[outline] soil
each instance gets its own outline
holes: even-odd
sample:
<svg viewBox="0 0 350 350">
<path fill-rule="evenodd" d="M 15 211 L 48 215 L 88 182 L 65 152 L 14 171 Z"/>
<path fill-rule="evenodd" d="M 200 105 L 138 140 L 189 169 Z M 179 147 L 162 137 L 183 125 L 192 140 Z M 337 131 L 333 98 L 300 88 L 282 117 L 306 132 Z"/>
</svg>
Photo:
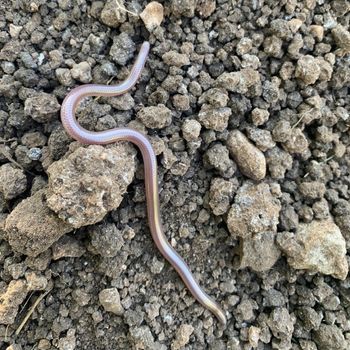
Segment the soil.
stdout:
<svg viewBox="0 0 350 350">
<path fill-rule="evenodd" d="M 345 350 L 350 348 L 350 281 L 348 274 L 350 239 L 350 140 L 349 136 L 350 34 L 350 6 L 347 0 L 259 0 L 160 0 L 141 15 L 149 1 L 0 0 L 0 348 L 8 350 L 215 349 Z M 212 314 L 195 301 L 173 268 L 162 257 L 153 243 L 147 224 L 142 159 L 127 143 L 105 149 L 79 145 L 66 134 L 58 117 L 63 99 L 73 87 L 88 83 L 114 84 L 126 78 L 141 44 L 146 40 L 152 45 L 141 79 L 129 94 L 119 97 L 94 99 L 89 97 L 80 104 L 77 114 L 80 124 L 95 132 L 126 125 L 149 136 L 157 156 L 162 220 L 167 238 L 188 264 L 205 291 L 222 305 L 228 319 L 227 327 L 220 325 Z"/>
</svg>

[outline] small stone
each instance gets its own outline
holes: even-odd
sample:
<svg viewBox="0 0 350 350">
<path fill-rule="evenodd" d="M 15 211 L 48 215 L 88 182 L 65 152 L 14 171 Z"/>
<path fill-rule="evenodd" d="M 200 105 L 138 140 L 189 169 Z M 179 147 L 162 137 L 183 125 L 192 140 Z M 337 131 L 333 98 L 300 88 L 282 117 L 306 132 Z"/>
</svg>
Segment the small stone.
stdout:
<svg viewBox="0 0 350 350">
<path fill-rule="evenodd" d="M 223 215 L 227 212 L 229 208 L 230 202 L 233 198 L 234 192 L 237 188 L 237 187 L 232 181 L 228 181 L 221 178 L 214 178 L 211 183 L 209 194 L 209 205 L 213 211 L 214 215 Z"/>
<path fill-rule="evenodd" d="M 154 338 L 148 326 L 144 326 L 136 327 L 134 326 L 129 328 L 130 336 L 130 337 L 134 344 L 133 348 L 138 349 L 156 349 L 157 343 L 154 342 Z M 163 350 L 165 349 L 161 349 L 159 350 Z"/>
<path fill-rule="evenodd" d="M 310 33 L 316 38 L 318 42 L 321 42 L 323 40 L 324 34 L 324 28 L 320 25 L 312 25 L 308 28 L 310 29 Z"/>
<path fill-rule="evenodd" d="M 216 0 L 198 0 L 197 7 L 198 8 L 196 8 L 200 16 L 206 18 L 208 17 L 215 11 L 216 7 Z"/>
<path fill-rule="evenodd" d="M 285 175 L 286 171 L 292 169 L 293 161 L 293 159 L 291 155 L 278 147 L 274 147 L 274 148 L 267 151 L 265 155 L 268 168 L 270 174 L 273 179 L 283 179 Z"/>
<path fill-rule="evenodd" d="M 295 235 L 285 232 L 279 234 L 277 241 L 283 252 L 287 255 L 288 263 L 292 268 L 307 270 L 313 273 L 319 272 L 327 275 L 331 275 L 336 278 L 344 280 L 347 276 L 348 272 L 348 265 L 346 257 L 346 242 L 340 231 L 338 226 L 330 219 L 319 221 L 314 220 L 306 224 L 300 222 Z"/>
<path fill-rule="evenodd" d="M 17 168 L 9 163 L 0 166 L 0 191 L 3 195 L 5 199 L 9 200 L 17 197 L 25 191 L 27 187 L 27 179 L 25 174 L 22 170 Z"/>
<path fill-rule="evenodd" d="M 18 37 L 20 33 L 23 28 L 22 26 L 17 26 L 11 23 L 10 22 L 9 28 L 9 32 L 11 37 L 14 38 L 18 38 Z"/>
<path fill-rule="evenodd" d="M 337 45 L 339 48 L 339 52 L 342 56 L 350 53 L 350 32 L 344 27 L 340 24 L 336 24 L 338 25 L 333 29 L 332 30 L 332 34 L 335 40 Z"/>
<path fill-rule="evenodd" d="M 110 52 L 109 52 L 113 60 L 118 64 L 122 66 L 125 66 L 128 61 L 128 60 L 132 58 L 136 49 L 135 44 L 132 40 L 127 33 L 123 32 L 122 33 L 114 38 L 112 48 L 111 46 Z"/>
<path fill-rule="evenodd" d="M 80 257 L 85 253 L 85 249 L 81 243 L 72 237 L 68 236 L 64 236 L 52 245 L 52 258 L 53 260 L 57 260 L 63 257 L 71 257 L 73 258 Z"/>
<path fill-rule="evenodd" d="M 32 160 L 37 161 L 41 158 L 42 154 L 42 150 L 40 148 L 34 147 L 32 148 L 30 148 L 27 153 L 27 157 Z"/>
<path fill-rule="evenodd" d="M 171 11 L 175 17 L 180 17 L 182 16 L 191 18 L 194 17 L 196 7 L 198 0 L 171 0 Z"/>
<path fill-rule="evenodd" d="M 92 78 L 91 71 L 91 67 L 89 63 L 85 61 L 74 65 L 70 72 L 71 72 L 72 77 L 82 83 L 87 83 L 91 82 Z"/>
<path fill-rule="evenodd" d="M 194 326 L 187 324 L 181 324 L 176 333 L 176 337 L 174 341 L 172 342 L 171 346 L 171 350 L 178 350 L 182 348 L 187 344 L 188 344 L 190 337 L 194 330 Z"/>
<path fill-rule="evenodd" d="M 303 23 L 302 20 L 301 20 L 297 18 L 294 18 L 289 21 L 288 22 L 289 27 L 292 33 L 294 33 L 294 34 L 298 32 L 298 31 L 301 27 Z"/>
<path fill-rule="evenodd" d="M 190 109 L 190 101 L 189 96 L 185 95 L 177 94 L 172 97 L 173 105 L 177 111 L 186 111 Z"/>
<path fill-rule="evenodd" d="M 126 21 L 127 17 L 127 12 L 121 8 L 118 7 L 115 0 L 107 0 L 102 10 L 100 15 L 101 19 L 102 22 L 106 25 L 113 28 L 117 28 L 118 26 Z M 124 0 L 118 0 L 119 3 L 122 8 L 124 5 Z"/>
<path fill-rule="evenodd" d="M 252 112 L 251 114 L 252 120 L 255 126 L 259 126 L 264 124 L 268 121 L 269 117 L 270 114 L 269 114 L 268 110 L 261 109 L 259 108 L 255 108 Z"/>
<path fill-rule="evenodd" d="M 316 343 L 319 350 L 345 350 L 347 343 L 341 330 L 335 325 L 331 325 L 321 324 L 318 330 L 313 332 L 314 340 Z"/>
<path fill-rule="evenodd" d="M 95 224 L 103 219 L 108 212 L 118 207 L 122 200 L 122 197 L 133 178 L 135 170 L 135 161 L 136 151 L 131 145 L 123 143 L 117 143 L 109 147 L 105 147 L 94 145 L 79 148 L 62 160 L 53 163 L 47 170 L 49 177 L 49 188 L 47 202 L 51 210 L 57 213 L 60 218 L 71 225 L 76 228 L 83 226 Z"/>
<path fill-rule="evenodd" d="M 293 335 L 295 319 L 289 314 L 288 309 L 283 307 L 279 307 L 274 309 L 271 313 L 268 320 L 268 325 L 274 336 L 278 339 L 290 341 Z M 285 349 L 288 347 L 278 347 Z"/>
<path fill-rule="evenodd" d="M 10 244 L 14 250 L 33 257 L 38 255 L 46 250 L 63 235 L 74 228 L 61 220 L 47 207 L 46 200 L 46 189 L 37 192 L 32 196 L 20 202 L 12 211 L 6 219 L 5 229 L 8 234 L 8 239 Z"/>
<path fill-rule="evenodd" d="M 162 58 L 165 64 L 172 66 L 180 67 L 185 66 L 190 64 L 190 61 L 188 55 L 179 53 L 175 51 L 169 51 L 164 54 L 163 54 Z"/>
<path fill-rule="evenodd" d="M 255 271 L 260 272 L 267 271 L 272 268 L 279 258 L 281 254 L 281 252 L 275 242 L 275 232 L 261 232 L 254 234 L 253 233 L 252 237 L 242 239 L 240 245 L 240 255 L 241 259 L 240 264 L 240 268 L 244 268 L 249 267 Z"/>
<path fill-rule="evenodd" d="M 317 313 L 313 308 L 309 307 L 302 307 L 297 309 L 296 314 L 301 321 L 305 330 L 309 332 L 314 329 L 317 330 L 321 324 L 323 318 L 321 313 Z"/>
<path fill-rule="evenodd" d="M 242 38 L 241 38 L 237 45 L 236 50 L 238 55 L 242 56 L 245 54 L 249 53 L 253 46 L 253 43 L 251 39 L 246 37 Z"/>
<path fill-rule="evenodd" d="M 228 93 L 223 89 L 213 88 L 206 91 L 199 97 L 198 102 L 200 104 L 206 103 L 210 105 L 215 108 L 226 107 L 229 99 Z"/>
<path fill-rule="evenodd" d="M 70 329 L 67 331 L 67 335 L 64 337 L 59 339 L 58 344 L 58 349 L 61 350 L 72 350 L 76 349 L 76 342 L 75 331 L 74 329 Z"/>
<path fill-rule="evenodd" d="M 238 191 L 235 198 L 235 201 L 228 214 L 227 223 L 228 228 L 232 235 L 244 238 L 257 233 L 271 231 L 276 232 L 279 219 L 279 215 L 281 208 L 280 201 L 272 195 L 269 185 L 264 183 L 256 185 L 248 182 L 243 185 Z"/>
<path fill-rule="evenodd" d="M 99 295 L 99 300 L 105 311 L 114 313 L 115 314 L 120 316 L 124 313 L 124 309 L 120 302 L 120 296 L 118 290 L 115 288 L 108 288 L 110 289 L 105 289 L 100 292 Z"/>
<path fill-rule="evenodd" d="M 279 38 L 275 36 L 269 36 L 271 37 L 267 37 L 264 42 L 264 52 L 269 56 L 276 57 L 276 58 L 280 57 L 282 53 L 282 49 L 283 41 Z"/>
<path fill-rule="evenodd" d="M 170 109 L 168 109 L 164 104 L 160 104 L 157 106 L 143 107 L 137 114 L 137 118 L 148 128 L 156 129 L 160 129 L 170 125 L 172 121 L 172 114 Z"/>
<path fill-rule="evenodd" d="M 235 92 L 241 94 L 245 94 L 252 97 L 261 95 L 262 91 L 261 80 L 259 72 L 250 68 L 245 68 L 238 72 L 226 72 L 222 74 L 216 79 L 215 84 L 216 86 L 224 88 L 231 92 Z"/>
<path fill-rule="evenodd" d="M 283 148 L 291 154 L 299 154 L 303 155 L 304 154 L 308 151 L 309 147 L 309 143 L 306 137 L 302 131 L 302 130 L 298 128 L 293 128 L 295 129 L 292 129 L 290 137 L 287 141 L 283 143 Z"/>
<path fill-rule="evenodd" d="M 58 102 L 56 97 L 52 94 L 41 92 L 27 98 L 25 101 L 24 109 L 25 115 L 29 116 L 39 123 L 46 123 L 54 120 L 57 116 L 60 109 L 60 105 Z"/>
<path fill-rule="evenodd" d="M 275 147 L 276 143 L 273 141 L 271 133 L 269 130 L 256 128 L 252 127 L 247 127 L 246 129 L 246 133 L 250 140 L 254 142 L 257 147 L 263 152 L 264 152 Z"/>
<path fill-rule="evenodd" d="M 56 69 L 55 73 L 58 80 L 61 85 L 69 87 L 73 85 L 74 83 L 74 81 L 72 77 L 71 70 L 67 68 L 60 68 Z M 91 71 L 90 74 L 91 76 Z M 91 81 L 91 78 L 90 79 Z"/>
<path fill-rule="evenodd" d="M 250 326 L 248 332 L 248 339 L 249 343 L 253 348 L 257 348 L 258 347 L 258 343 L 260 338 L 260 332 L 261 332 L 260 328 L 254 326 Z"/>
<path fill-rule="evenodd" d="M 76 288 L 78 289 L 73 290 L 72 295 L 73 298 L 79 306 L 84 306 L 88 305 L 91 299 L 91 298 L 90 294 L 85 291 L 85 290 L 81 288 Z"/>
<path fill-rule="evenodd" d="M 226 178 L 230 178 L 235 172 L 237 168 L 235 163 L 229 158 L 229 152 L 226 146 L 219 143 L 214 145 L 208 149 L 204 156 L 204 160 L 206 167 L 213 168 L 219 172 L 221 176 Z"/>
<path fill-rule="evenodd" d="M 321 71 L 319 65 L 318 65 L 316 60 L 313 56 L 309 55 L 305 55 L 300 58 L 297 63 L 295 74 L 296 78 L 300 79 L 301 80 L 307 85 L 311 85 L 315 83 L 318 79 Z"/>
<path fill-rule="evenodd" d="M 227 107 L 217 108 L 213 108 L 209 105 L 203 105 L 198 115 L 198 119 L 205 128 L 221 132 L 227 128 L 228 124 L 228 120 L 232 113 L 231 108 Z"/>
<path fill-rule="evenodd" d="M 7 287 L 6 291 L 0 296 L 0 324 L 8 325 L 13 324 L 17 315 L 18 308 L 24 301 L 26 297 L 28 292 L 26 282 L 23 280 L 14 280 L 16 281 L 11 281 Z"/>
<path fill-rule="evenodd" d="M 265 177 L 266 173 L 266 162 L 264 154 L 250 142 L 244 134 L 238 130 L 230 131 L 227 141 L 227 147 L 229 150 L 231 155 L 236 162 L 241 172 L 246 176 L 252 179 L 257 181 L 261 180 Z"/>
<path fill-rule="evenodd" d="M 197 121 L 193 119 L 185 119 L 185 120 L 182 125 L 182 133 L 185 140 L 189 142 L 198 140 L 200 134 L 201 128 L 201 124 Z"/>
<path fill-rule="evenodd" d="M 163 5 L 157 2 L 157 1 L 153 1 L 149 3 L 148 3 L 145 8 L 140 15 L 140 17 L 144 23 L 148 31 L 151 32 L 161 24 L 164 18 L 164 10 Z"/>
</svg>

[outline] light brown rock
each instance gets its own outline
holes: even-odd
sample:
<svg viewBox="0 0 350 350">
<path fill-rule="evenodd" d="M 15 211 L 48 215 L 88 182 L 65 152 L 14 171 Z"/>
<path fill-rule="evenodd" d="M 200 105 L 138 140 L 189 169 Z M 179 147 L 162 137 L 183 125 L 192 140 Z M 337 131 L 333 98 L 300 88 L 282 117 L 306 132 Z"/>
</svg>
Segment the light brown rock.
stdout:
<svg viewBox="0 0 350 350">
<path fill-rule="evenodd" d="M 118 207 L 128 186 L 132 181 L 135 171 L 136 164 L 135 161 L 136 151 L 132 146 L 126 143 L 118 143 L 109 147 L 105 147 L 94 145 L 85 148 L 81 147 L 76 150 L 65 159 L 55 162 L 48 168 L 49 182 L 49 188 L 47 202 L 49 207 L 63 220 L 76 228 L 93 224 L 102 220 L 108 212 Z"/>
<path fill-rule="evenodd" d="M 281 252 L 275 242 L 275 232 L 262 232 L 253 235 L 249 238 L 241 239 L 240 246 L 240 255 L 241 259 L 240 264 L 240 268 L 244 268 L 249 267 L 255 271 L 259 272 L 266 271 L 272 268 L 279 258 L 281 254 Z"/>
<path fill-rule="evenodd" d="M 265 177 L 266 173 L 266 162 L 264 154 L 250 142 L 244 134 L 238 130 L 233 130 L 235 131 L 231 131 L 227 140 L 227 147 L 229 150 L 231 155 L 236 162 L 241 172 L 246 176 L 252 179 L 257 181 L 261 180 Z"/>
<path fill-rule="evenodd" d="M 0 324 L 7 324 L 5 325 L 13 324 L 17 315 L 19 305 L 21 305 L 26 297 L 28 291 L 26 283 L 24 280 L 15 280 L 10 282 L 7 288 L 6 292 L 0 295 Z"/>
<path fill-rule="evenodd" d="M 269 231 L 276 232 L 281 205 L 279 200 L 275 197 L 273 195 L 268 184 L 262 183 L 257 185 L 248 182 L 239 189 L 235 198 L 235 203 L 232 205 L 228 215 L 227 222 L 228 228 L 232 235 L 244 238 L 260 232 L 267 232 Z"/>
<path fill-rule="evenodd" d="M 336 278 L 344 280 L 347 276 L 348 272 L 348 265 L 346 257 L 346 243 L 338 226 L 333 221 L 330 217 L 329 219 L 318 221 L 315 220 L 307 224 L 301 223 L 298 227 L 296 234 L 288 233 L 279 233 L 277 241 L 283 251 L 287 256 L 289 265 L 293 268 L 307 270 L 313 273 L 319 272 L 327 275 L 331 275 Z"/>
<path fill-rule="evenodd" d="M 163 5 L 156 1 L 153 1 L 148 4 L 147 4 L 145 8 L 140 15 L 140 17 L 144 23 L 148 31 L 150 32 L 159 26 L 162 22 L 164 18 L 164 10 Z"/>
<path fill-rule="evenodd" d="M 6 220 L 5 229 L 7 233 L 9 243 L 15 251 L 31 256 L 36 256 L 47 249 L 64 234 L 73 230 L 73 227 L 59 219 L 56 214 L 49 209 L 46 202 L 46 189 L 38 191 L 32 196 L 20 202 L 9 215 Z"/>
</svg>

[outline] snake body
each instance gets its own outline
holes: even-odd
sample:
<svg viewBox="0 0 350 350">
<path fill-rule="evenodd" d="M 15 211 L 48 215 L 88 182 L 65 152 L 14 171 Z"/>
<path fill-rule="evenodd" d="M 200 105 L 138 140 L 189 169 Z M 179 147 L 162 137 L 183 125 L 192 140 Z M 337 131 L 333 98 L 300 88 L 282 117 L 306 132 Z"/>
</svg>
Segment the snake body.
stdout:
<svg viewBox="0 0 350 350">
<path fill-rule="evenodd" d="M 61 107 L 61 119 L 65 129 L 71 137 L 84 144 L 96 144 L 103 145 L 113 143 L 119 141 L 127 141 L 131 142 L 137 146 L 141 152 L 144 164 L 145 180 L 145 189 L 147 204 L 148 221 L 153 239 L 158 249 L 165 258 L 176 270 L 191 293 L 201 304 L 212 312 L 219 320 L 222 324 L 226 324 L 226 320 L 225 313 L 215 301 L 205 293 L 193 276 L 189 268 L 182 258 L 169 243 L 162 229 L 160 214 L 158 185 L 157 174 L 157 164 L 156 157 L 150 142 L 147 137 L 135 130 L 128 128 L 118 128 L 96 132 L 90 131 L 82 127 L 75 118 L 75 111 L 82 98 L 89 96 L 115 96 L 123 94 L 130 90 L 136 83 L 141 74 L 148 55 L 150 46 L 148 42 L 144 42 L 141 47 L 140 51 L 128 78 L 120 84 L 116 85 L 84 84 L 71 90 L 64 100 Z"/>
</svg>

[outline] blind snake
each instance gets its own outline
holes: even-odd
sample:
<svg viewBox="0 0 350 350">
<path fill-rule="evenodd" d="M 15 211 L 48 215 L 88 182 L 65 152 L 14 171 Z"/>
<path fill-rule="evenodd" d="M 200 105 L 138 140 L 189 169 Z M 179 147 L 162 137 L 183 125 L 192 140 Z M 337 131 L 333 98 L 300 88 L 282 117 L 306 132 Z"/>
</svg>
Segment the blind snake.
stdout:
<svg viewBox="0 0 350 350">
<path fill-rule="evenodd" d="M 61 108 L 61 119 L 65 129 L 71 137 L 84 144 L 98 144 L 103 145 L 113 143 L 117 141 L 129 141 L 136 145 L 140 150 L 142 154 L 144 164 L 145 180 L 145 188 L 147 204 L 148 219 L 151 233 L 154 241 L 157 247 L 162 254 L 176 270 L 191 293 L 201 304 L 212 312 L 222 324 L 226 325 L 226 320 L 225 313 L 215 301 L 205 293 L 193 276 L 189 268 L 180 256 L 169 243 L 163 231 L 161 223 L 159 201 L 156 157 L 150 142 L 144 135 L 139 132 L 129 128 L 116 128 L 104 131 L 95 132 L 87 130 L 80 125 L 75 117 L 75 111 L 81 99 L 88 96 L 116 96 L 127 92 L 135 85 L 142 72 L 150 47 L 149 42 L 144 42 L 141 47 L 140 51 L 132 69 L 127 79 L 118 85 L 113 85 L 87 84 L 79 86 L 70 91 L 63 101 Z"/>
</svg>

